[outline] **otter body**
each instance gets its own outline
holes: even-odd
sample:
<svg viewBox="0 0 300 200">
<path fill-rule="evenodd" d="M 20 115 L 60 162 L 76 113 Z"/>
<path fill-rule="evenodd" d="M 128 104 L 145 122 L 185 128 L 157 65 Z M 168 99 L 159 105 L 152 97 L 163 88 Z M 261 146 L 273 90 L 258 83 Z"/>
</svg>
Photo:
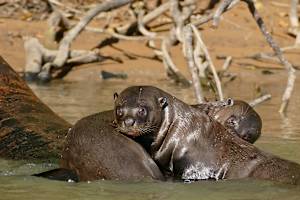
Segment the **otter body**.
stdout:
<svg viewBox="0 0 300 200">
<path fill-rule="evenodd" d="M 151 179 L 164 180 L 163 176 L 158 167 L 144 149 L 137 143 L 125 136 L 115 131 L 111 124 L 113 120 L 113 113 L 110 111 L 106 111 L 86 117 L 77 122 L 69 132 L 66 139 L 66 143 L 62 153 L 61 166 L 62 168 L 74 171 L 77 174 L 80 181 L 90 181 L 99 179 L 120 180 L 130 180 Z"/>
<path fill-rule="evenodd" d="M 221 124 L 198 109 L 188 105 L 171 95 L 157 88 L 149 86 L 137 86 L 125 89 L 117 98 L 115 102 L 115 122 L 118 126 L 117 130 L 133 138 L 141 143 L 148 150 L 152 157 L 164 174 L 182 179 L 191 179 L 195 180 L 210 179 L 231 179 L 252 178 L 276 181 L 285 183 L 300 184 L 300 165 L 296 163 L 282 159 L 273 155 L 263 152 L 251 144 L 232 134 Z"/>
</svg>

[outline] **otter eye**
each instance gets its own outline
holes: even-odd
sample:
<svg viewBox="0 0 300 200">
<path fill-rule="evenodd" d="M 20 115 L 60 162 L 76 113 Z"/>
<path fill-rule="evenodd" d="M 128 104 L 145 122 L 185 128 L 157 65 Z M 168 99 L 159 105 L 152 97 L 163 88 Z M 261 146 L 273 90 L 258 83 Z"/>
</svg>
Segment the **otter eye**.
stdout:
<svg viewBox="0 0 300 200">
<path fill-rule="evenodd" d="M 137 115 L 143 117 L 147 115 L 147 109 L 143 107 L 140 107 L 137 114 L 139 114 Z"/>
<path fill-rule="evenodd" d="M 116 114 L 118 117 L 122 117 L 123 115 L 123 109 L 122 111 L 121 107 L 117 107 L 116 110 Z"/>
</svg>

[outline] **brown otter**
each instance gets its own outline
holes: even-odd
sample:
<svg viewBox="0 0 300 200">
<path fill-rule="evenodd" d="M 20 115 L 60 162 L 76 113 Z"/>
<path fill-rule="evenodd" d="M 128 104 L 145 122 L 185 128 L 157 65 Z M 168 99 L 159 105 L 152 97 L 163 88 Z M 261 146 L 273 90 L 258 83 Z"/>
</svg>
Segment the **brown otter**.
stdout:
<svg viewBox="0 0 300 200">
<path fill-rule="evenodd" d="M 118 180 L 134 180 L 149 179 L 164 180 L 163 176 L 156 164 L 144 149 L 139 144 L 125 136 L 115 131 L 111 123 L 113 120 L 113 111 L 105 111 L 84 118 L 78 121 L 68 133 L 63 151 L 60 165 L 61 169 L 57 169 L 35 175 L 50 178 L 48 179 L 65 180 L 71 179 L 75 181 L 90 181 L 99 179 Z M 74 176 L 75 173 L 78 177 Z"/>
<path fill-rule="evenodd" d="M 243 101 L 239 100 L 234 100 L 230 98 L 224 101 L 209 102 L 196 105 L 192 105 L 197 108 L 203 111 L 223 125 L 228 131 L 239 136 L 241 138 L 248 142 L 253 143 L 260 137 L 261 133 L 262 125 L 262 121 L 260 117 L 254 109 L 247 103 Z"/>
<path fill-rule="evenodd" d="M 118 96 L 115 102 L 115 122 L 117 125 L 117 130 L 131 137 L 138 138 L 142 145 L 146 145 L 146 148 L 164 173 L 176 177 L 183 179 L 232 179 L 251 178 L 269 180 L 293 184 L 300 184 L 300 165 L 294 162 L 288 161 L 262 151 L 251 144 L 230 133 L 218 122 L 196 108 L 188 105 L 171 95 L 157 88 L 149 86 L 135 86 L 126 89 Z M 147 137 L 146 143 L 142 138 Z"/>
<path fill-rule="evenodd" d="M 111 111 L 107 111 L 86 117 L 77 122 L 67 135 L 65 147 L 62 154 L 61 164 L 62 168 L 72 169 L 77 173 L 81 181 L 101 179 L 107 179 L 130 180 L 148 178 L 163 180 L 163 177 L 159 169 L 155 163 L 140 145 L 123 135 L 115 131 L 111 124 L 113 120 L 113 115 Z"/>
</svg>

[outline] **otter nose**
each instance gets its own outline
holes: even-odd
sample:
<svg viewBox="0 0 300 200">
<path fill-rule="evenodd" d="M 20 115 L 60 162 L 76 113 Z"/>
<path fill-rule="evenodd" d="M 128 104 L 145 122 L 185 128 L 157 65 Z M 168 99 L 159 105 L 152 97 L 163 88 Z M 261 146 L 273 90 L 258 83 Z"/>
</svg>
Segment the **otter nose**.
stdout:
<svg viewBox="0 0 300 200">
<path fill-rule="evenodd" d="M 126 118 L 124 122 L 126 127 L 128 127 L 133 126 L 135 121 L 134 120 L 133 118 Z"/>
</svg>

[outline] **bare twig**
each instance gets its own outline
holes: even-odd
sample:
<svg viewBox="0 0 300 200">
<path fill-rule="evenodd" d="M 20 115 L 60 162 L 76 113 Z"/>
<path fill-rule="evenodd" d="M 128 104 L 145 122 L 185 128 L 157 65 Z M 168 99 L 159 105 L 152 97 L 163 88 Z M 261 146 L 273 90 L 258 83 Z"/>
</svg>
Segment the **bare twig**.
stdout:
<svg viewBox="0 0 300 200">
<path fill-rule="evenodd" d="M 143 23 L 143 20 L 145 11 L 143 10 L 141 10 L 138 14 L 138 28 L 139 30 L 142 34 L 151 38 L 154 38 L 158 35 L 154 32 L 151 32 L 146 29 Z"/>
<path fill-rule="evenodd" d="M 198 71 L 196 66 L 195 63 L 193 51 L 193 37 L 192 30 L 190 25 L 187 25 L 184 30 L 184 45 L 186 56 L 186 61 L 187 59 L 189 69 L 192 76 L 192 81 L 194 88 L 195 93 L 197 101 L 197 103 L 203 103 L 204 101 L 202 89 L 200 80 L 198 75 Z"/>
<path fill-rule="evenodd" d="M 182 38 L 182 34 L 183 28 L 185 22 L 192 14 L 194 8 L 193 6 L 195 2 L 193 1 L 195 0 L 189 0 L 183 5 L 179 4 L 179 0 L 170 0 L 170 12 L 172 16 L 174 22 L 174 26 L 170 29 L 169 33 L 169 37 L 165 37 L 162 41 L 161 48 L 162 56 L 164 65 L 168 75 L 170 77 L 176 81 L 181 83 L 184 85 L 189 86 L 191 82 L 187 80 L 179 71 L 176 66 L 173 62 L 168 50 L 172 46 L 178 43 L 179 42 L 183 42 Z"/>
<path fill-rule="evenodd" d="M 201 48 L 200 44 L 198 40 L 196 40 L 196 44 L 194 50 L 194 60 L 196 65 L 198 69 L 199 77 L 202 78 L 207 78 L 206 73 L 207 67 L 208 69 L 209 63 L 207 61 L 205 56 Z"/>
<path fill-rule="evenodd" d="M 142 22 L 145 26 L 146 25 L 157 18 L 160 15 L 167 11 L 170 7 L 170 2 L 166 2 L 158 7 L 152 11 L 148 13 L 143 17 Z M 137 21 L 136 21 L 132 23 L 125 26 L 124 26 L 117 28 L 117 32 L 122 34 L 126 34 L 127 33 L 129 29 L 136 29 L 138 25 Z"/>
<path fill-rule="evenodd" d="M 210 14 L 201 18 L 201 19 L 194 22 L 193 25 L 198 26 L 200 26 L 214 19 L 216 20 L 216 17 L 214 13 L 210 13 Z M 228 7 L 227 5 L 225 10 L 223 10 L 223 13 L 233 8 L 239 1 L 240 0 L 234 0 Z"/>
<path fill-rule="evenodd" d="M 64 32 L 70 29 L 71 28 L 71 24 L 69 22 L 62 14 L 58 9 L 55 9 L 51 14 L 48 19 L 48 23 L 49 29 L 48 34 L 49 32 L 49 38 L 51 42 L 57 42 L 57 43 L 63 38 Z"/>
<path fill-rule="evenodd" d="M 170 7 L 170 3 L 169 1 L 161 5 L 155 9 L 145 15 L 142 22 L 144 23 L 142 24 L 147 24 L 153 21 L 154 20 L 160 15 L 167 11 Z"/>
<path fill-rule="evenodd" d="M 170 0 L 171 3 L 170 7 L 170 11 L 172 15 L 173 20 L 175 24 L 175 31 L 177 39 L 181 42 L 183 41 L 182 31 L 186 21 L 187 20 L 189 19 L 193 12 L 194 8 L 195 1 L 193 0 L 189 0 L 187 1 L 185 6 L 182 6 L 179 2 L 178 0 Z"/>
<path fill-rule="evenodd" d="M 268 94 L 264 95 L 256 99 L 255 99 L 250 102 L 249 103 L 250 106 L 254 107 L 259 104 L 270 99 L 271 99 L 271 94 Z"/>
<path fill-rule="evenodd" d="M 167 37 L 162 41 L 161 48 L 163 56 L 163 60 L 165 68 L 166 68 L 167 74 L 169 77 L 182 84 L 185 86 L 189 86 L 190 84 L 189 80 L 184 77 L 180 72 L 172 60 L 172 59 L 168 51 L 171 45 L 169 44 L 171 43 L 170 38 Z"/>
<path fill-rule="evenodd" d="M 227 71 L 229 67 L 232 62 L 232 56 L 227 56 L 225 61 L 222 67 L 223 72 L 224 71 Z"/>
<path fill-rule="evenodd" d="M 215 12 L 215 13 L 213 17 L 213 21 L 212 25 L 216 27 L 218 26 L 220 19 L 222 13 L 230 7 L 230 5 L 234 3 L 232 0 L 224 0 L 219 6 Z"/>
<path fill-rule="evenodd" d="M 197 28 L 193 25 L 191 25 L 193 31 L 195 35 L 197 40 L 198 40 L 201 47 L 204 53 L 209 64 L 211 70 L 213 74 L 215 82 L 217 87 L 218 93 L 220 100 L 222 100 L 224 99 L 222 89 L 221 82 L 216 71 L 215 67 L 209 54 L 208 50 L 201 37 L 200 33 Z"/>
</svg>

